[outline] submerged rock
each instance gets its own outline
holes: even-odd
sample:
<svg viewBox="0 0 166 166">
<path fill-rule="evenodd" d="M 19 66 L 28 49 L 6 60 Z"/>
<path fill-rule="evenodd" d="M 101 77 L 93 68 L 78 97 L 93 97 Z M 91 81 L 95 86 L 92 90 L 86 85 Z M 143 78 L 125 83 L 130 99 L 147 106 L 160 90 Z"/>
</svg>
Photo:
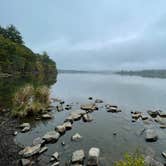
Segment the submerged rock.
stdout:
<svg viewBox="0 0 166 166">
<path fill-rule="evenodd" d="M 84 150 L 80 149 L 82 150 L 78 150 L 74 152 L 73 151 L 72 159 L 72 163 L 83 163 L 85 156 Z"/>
<path fill-rule="evenodd" d="M 60 135 L 58 132 L 54 131 L 50 131 L 48 132 L 44 135 L 42 139 L 43 139 L 47 142 L 56 141 L 59 139 Z"/>
<path fill-rule="evenodd" d="M 148 166 L 165 166 L 163 164 L 158 161 L 157 161 L 153 158 L 150 156 L 146 156 L 145 159 L 145 164 Z"/>
<path fill-rule="evenodd" d="M 91 166 L 99 166 L 99 161 L 100 149 L 98 148 L 93 147 L 89 150 L 88 159 L 88 165 Z"/>
<path fill-rule="evenodd" d="M 158 116 L 155 118 L 155 122 L 156 122 L 162 125 L 166 125 L 166 119 L 164 118 L 160 118 L 162 117 Z"/>
<path fill-rule="evenodd" d="M 46 142 L 40 137 L 38 137 L 33 140 L 33 145 L 41 144 L 42 145 Z"/>
<path fill-rule="evenodd" d="M 20 160 L 21 166 L 29 166 L 31 163 L 32 162 L 28 159 L 22 159 Z"/>
<path fill-rule="evenodd" d="M 36 154 L 38 154 L 41 149 L 41 145 L 39 144 L 37 145 L 29 147 L 31 146 L 28 146 L 24 148 L 24 149 L 19 152 L 19 155 L 21 155 L 26 158 L 26 157 L 30 157 Z"/>
<path fill-rule="evenodd" d="M 95 103 L 103 103 L 103 100 L 99 99 L 97 99 L 96 98 Z"/>
<path fill-rule="evenodd" d="M 160 110 L 158 110 L 158 113 L 160 117 L 165 118 L 166 118 L 166 113 Z"/>
<path fill-rule="evenodd" d="M 87 114 L 83 115 L 83 121 L 87 122 L 91 122 L 93 119 L 91 115 L 90 114 Z"/>
<path fill-rule="evenodd" d="M 146 136 L 144 137 L 146 137 L 146 141 L 152 142 L 157 141 L 158 137 L 158 136 L 155 130 L 151 129 L 147 129 L 145 132 Z"/>
<path fill-rule="evenodd" d="M 76 141 L 81 139 L 83 137 L 78 133 L 77 133 L 73 135 L 71 139 L 72 141 Z"/>
<path fill-rule="evenodd" d="M 39 150 L 39 154 L 41 154 L 48 150 L 48 147 L 42 147 L 40 151 Z"/>
</svg>

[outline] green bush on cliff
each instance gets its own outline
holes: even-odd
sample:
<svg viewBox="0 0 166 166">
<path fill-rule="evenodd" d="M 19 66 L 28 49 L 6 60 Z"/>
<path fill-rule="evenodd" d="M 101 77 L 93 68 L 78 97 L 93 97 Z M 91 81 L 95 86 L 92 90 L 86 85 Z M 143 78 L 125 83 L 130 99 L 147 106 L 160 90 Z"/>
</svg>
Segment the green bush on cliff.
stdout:
<svg viewBox="0 0 166 166">
<path fill-rule="evenodd" d="M 144 161 L 144 157 L 139 153 L 137 152 L 133 154 L 128 154 L 127 152 L 124 156 L 124 159 L 116 162 L 114 165 L 115 166 L 146 166 L 145 162 Z"/>
<path fill-rule="evenodd" d="M 13 106 L 12 115 L 15 116 L 20 117 L 24 117 L 28 115 L 34 115 L 40 113 L 41 113 L 47 109 L 50 103 L 49 96 L 50 95 L 48 87 L 44 86 L 42 86 L 35 88 L 31 85 L 26 85 L 26 86 L 19 89 L 15 94 L 13 98 Z"/>
</svg>

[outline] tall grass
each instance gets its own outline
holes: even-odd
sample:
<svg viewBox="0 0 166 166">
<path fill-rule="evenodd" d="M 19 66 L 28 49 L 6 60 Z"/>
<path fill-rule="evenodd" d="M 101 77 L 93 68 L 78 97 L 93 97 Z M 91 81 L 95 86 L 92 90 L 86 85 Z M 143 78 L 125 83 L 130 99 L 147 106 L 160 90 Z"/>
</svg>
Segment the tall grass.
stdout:
<svg viewBox="0 0 166 166">
<path fill-rule="evenodd" d="M 35 88 L 31 85 L 27 85 L 23 87 L 16 92 L 13 98 L 13 106 L 12 115 L 20 117 L 24 117 L 31 114 L 32 115 L 34 115 L 42 112 L 48 108 L 50 101 L 49 97 L 50 93 L 48 87 L 44 86 L 39 87 Z"/>
</svg>

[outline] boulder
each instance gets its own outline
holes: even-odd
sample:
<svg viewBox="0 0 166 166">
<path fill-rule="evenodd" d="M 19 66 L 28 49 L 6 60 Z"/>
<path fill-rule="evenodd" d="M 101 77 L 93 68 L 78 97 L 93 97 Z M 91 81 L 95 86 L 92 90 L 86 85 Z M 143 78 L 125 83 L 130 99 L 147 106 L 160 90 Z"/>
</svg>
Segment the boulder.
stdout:
<svg viewBox="0 0 166 166">
<path fill-rule="evenodd" d="M 147 113 L 153 118 L 157 117 L 158 113 L 159 115 L 158 111 L 154 111 L 148 110 Z"/>
<path fill-rule="evenodd" d="M 89 150 L 88 159 L 88 165 L 91 166 L 99 166 L 99 161 L 100 149 L 98 148 L 93 147 Z"/>
<path fill-rule="evenodd" d="M 153 158 L 150 156 L 146 156 L 145 159 L 145 164 L 148 166 L 165 166 L 163 164 L 158 161 L 157 161 Z"/>
<path fill-rule="evenodd" d="M 55 130 L 61 134 L 65 133 L 66 129 L 64 125 L 59 125 L 57 126 L 56 126 Z"/>
<path fill-rule="evenodd" d="M 39 150 L 39 154 L 41 154 L 48 150 L 48 147 L 42 147 L 40 151 Z"/>
<path fill-rule="evenodd" d="M 166 118 L 166 113 L 160 110 L 158 110 L 158 113 L 160 117 L 165 118 Z"/>
<path fill-rule="evenodd" d="M 91 122 L 93 119 L 91 115 L 89 114 L 84 114 L 83 117 L 83 121 L 87 122 Z"/>
<path fill-rule="evenodd" d="M 72 129 L 72 125 L 71 122 L 67 121 L 69 122 L 66 122 L 62 125 L 64 126 L 66 130 L 68 130 Z"/>
<path fill-rule="evenodd" d="M 103 103 L 103 100 L 99 99 L 97 99 L 96 98 L 95 103 Z"/>
<path fill-rule="evenodd" d="M 30 127 L 25 127 L 20 131 L 23 133 L 28 132 L 30 129 Z"/>
<path fill-rule="evenodd" d="M 29 166 L 31 163 L 32 162 L 28 159 L 24 159 L 24 158 L 20 160 L 21 166 Z"/>
<path fill-rule="evenodd" d="M 56 152 L 52 154 L 50 162 L 51 161 L 58 161 L 59 159 L 59 154 L 60 153 Z"/>
<path fill-rule="evenodd" d="M 58 132 L 54 131 L 50 131 L 48 132 L 44 135 L 42 139 L 46 141 L 46 142 L 57 141 L 59 139 L 60 135 Z"/>
<path fill-rule="evenodd" d="M 71 139 L 72 141 L 76 141 L 81 139 L 83 137 L 78 133 L 77 133 L 73 135 Z"/>
<path fill-rule="evenodd" d="M 66 105 L 65 108 L 67 110 L 71 110 L 72 108 L 72 106 L 70 105 Z"/>
<path fill-rule="evenodd" d="M 20 126 L 20 128 L 29 127 L 30 127 L 30 123 L 22 123 Z"/>
<path fill-rule="evenodd" d="M 26 158 L 26 157 L 30 157 L 36 154 L 38 154 L 41 149 L 41 145 L 39 144 L 37 145 L 29 147 L 31 146 L 28 146 L 24 148 L 24 149 L 19 152 L 19 155 L 21 155 Z"/>
<path fill-rule="evenodd" d="M 159 123 L 161 125 L 166 125 L 166 119 L 164 118 L 160 118 L 162 117 L 158 116 L 155 118 L 155 122 Z"/>
<path fill-rule="evenodd" d="M 146 114 L 141 113 L 141 119 L 143 120 L 147 120 L 148 118 L 148 116 L 144 115 Z"/>
<path fill-rule="evenodd" d="M 43 114 L 42 117 L 44 119 L 51 119 L 53 117 L 49 114 Z"/>
<path fill-rule="evenodd" d="M 106 105 L 107 112 L 117 113 L 122 111 L 118 109 L 118 106 L 114 105 Z"/>
<path fill-rule="evenodd" d="M 152 142 L 157 141 L 158 137 L 156 131 L 152 129 L 147 129 L 145 132 L 146 136 L 144 137 L 146 137 L 146 141 Z"/>
<path fill-rule="evenodd" d="M 84 104 L 79 107 L 83 110 L 90 111 L 98 110 L 98 106 L 97 108 L 96 104 L 92 103 L 90 104 Z"/>
<path fill-rule="evenodd" d="M 74 114 L 78 114 L 82 116 L 82 115 L 86 114 L 86 111 L 84 110 L 74 110 L 76 111 L 72 111 L 70 114 L 70 115 Z"/>
<path fill-rule="evenodd" d="M 84 150 L 80 149 L 82 150 L 78 150 L 74 152 L 73 151 L 72 159 L 72 163 L 83 163 L 85 156 Z"/>
</svg>

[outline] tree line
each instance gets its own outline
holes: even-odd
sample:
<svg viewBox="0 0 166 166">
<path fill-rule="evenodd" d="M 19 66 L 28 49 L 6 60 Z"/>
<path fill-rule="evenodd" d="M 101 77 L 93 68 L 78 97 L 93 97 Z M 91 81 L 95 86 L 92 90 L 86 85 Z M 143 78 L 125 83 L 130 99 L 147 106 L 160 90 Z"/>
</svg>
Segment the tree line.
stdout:
<svg viewBox="0 0 166 166">
<path fill-rule="evenodd" d="M 0 73 L 15 74 L 24 74 L 28 73 L 45 74 L 56 73 L 56 63 L 52 60 L 51 60 L 46 52 L 44 52 L 41 54 L 34 53 L 33 51 L 26 46 L 25 45 L 22 37 L 21 34 L 14 25 L 10 25 L 5 28 L 0 26 Z"/>
</svg>

